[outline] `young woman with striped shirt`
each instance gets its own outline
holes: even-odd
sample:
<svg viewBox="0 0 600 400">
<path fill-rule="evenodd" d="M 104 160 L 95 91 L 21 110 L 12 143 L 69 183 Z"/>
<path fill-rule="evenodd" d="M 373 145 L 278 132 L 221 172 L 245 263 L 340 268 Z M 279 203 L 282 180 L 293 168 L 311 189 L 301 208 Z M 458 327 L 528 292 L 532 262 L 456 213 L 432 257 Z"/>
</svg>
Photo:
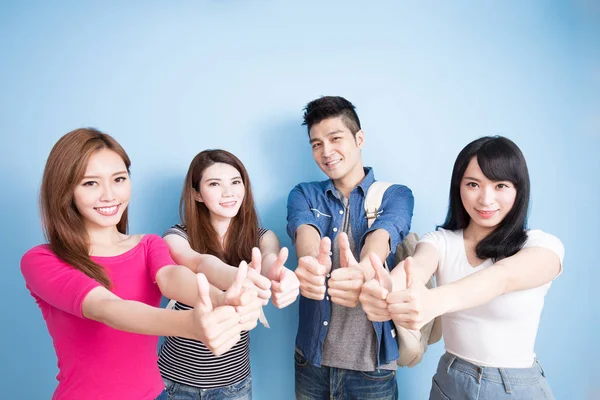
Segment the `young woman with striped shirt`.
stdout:
<svg viewBox="0 0 600 400">
<path fill-rule="evenodd" d="M 282 308 L 294 302 L 299 293 L 299 283 L 294 273 L 284 266 L 288 255 L 287 248 L 280 249 L 279 240 L 273 232 L 259 227 L 248 174 L 242 162 L 235 155 L 223 150 L 207 150 L 198 154 L 192 161 L 185 179 L 180 205 L 181 224 L 176 225 L 166 231 L 164 236 L 174 260 L 196 272 L 203 272 L 212 284 L 223 290 L 230 287 L 236 275 L 236 267 L 242 260 L 251 260 L 248 275 L 243 287 L 256 290 L 266 306 L 270 297 L 275 307 Z M 252 399 L 248 332 L 242 332 L 241 338 L 232 349 L 219 357 L 214 357 L 202 342 L 180 337 L 167 337 L 159 355 L 159 367 L 167 389 L 168 400 L 210 397 L 215 400 L 224 399 Z M 176 301 L 174 308 L 178 310 L 187 310 L 191 307 Z"/>
</svg>

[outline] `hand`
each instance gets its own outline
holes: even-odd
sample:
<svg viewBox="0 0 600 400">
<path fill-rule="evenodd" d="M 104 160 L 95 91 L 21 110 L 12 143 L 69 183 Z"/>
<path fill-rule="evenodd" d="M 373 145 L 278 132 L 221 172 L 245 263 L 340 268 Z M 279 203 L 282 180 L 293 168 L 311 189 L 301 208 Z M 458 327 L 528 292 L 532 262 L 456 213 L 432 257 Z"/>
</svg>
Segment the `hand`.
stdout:
<svg viewBox="0 0 600 400">
<path fill-rule="evenodd" d="M 369 259 L 372 267 L 375 273 L 375 277 L 364 283 L 362 287 L 359 299 L 366 314 L 369 320 L 379 322 L 387 321 L 391 319 L 386 300 L 388 293 L 392 291 L 393 286 L 390 274 L 384 267 L 378 256 L 374 253 L 369 253 Z"/>
<path fill-rule="evenodd" d="M 242 260 L 238 269 L 234 282 L 225 294 L 225 305 L 234 306 L 236 311 L 239 316 L 239 323 L 242 331 L 248 331 L 256 327 L 258 318 L 259 318 L 262 305 L 262 301 L 258 296 L 256 291 L 251 289 L 245 288 L 243 286 L 249 272 L 248 264 Z"/>
<path fill-rule="evenodd" d="M 267 275 L 267 278 L 271 279 L 272 297 L 272 302 L 274 306 L 281 309 L 293 303 L 299 294 L 300 283 L 296 275 L 284 265 L 288 257 L 288 249 L 284 246 L 280 251 L 277 257 L 271 266 Z"/>
<path fill-rule="evenodd" d="M 256 291 L 262 302 L 262 306 L 267 305 L 271 296 L 271 283 L 268 278 L 261 275 L 262 263 L 262 256 L 260 250 L 255 247 L 252 250 L 252 259 L 250 263 L 247 278 L 244 282 L 244 288 L 252 289 Z"/>
<path fill-rule="evenodd" d="M 388 310 L 395 324 L 411 330 L 418 330 L 438 315 L 436 308 L 436 302 L 431 291 L 426 288 L 425 284 L 413 274 L 414 261 L 412 257 L 408 257 L 403 264 L 406 279 L 405 283 L 407 289 L 393 292 L 387 295 Z"/>
<path fill-rule="evenodd" d="M 317 257 L 307 256 L 299 258 L 298 262 L 298 266 L 295 272 L 300 285 L 300 293 L 307 298 L 317 300 L 324 300 L 326 290 L 325 281 L 325 275 L 329 273 L 331 269 L 331 260 L 330 256 L 331 246 L 331 242 L 328 237 L 324 237 L 320 243 L 319 253 Z"/>
<path fill-rule="evenodd" d="M 214 354 L 218 356 L 226 352 L 240 340 L 240 335 L 241 331 L 239 322 L 240 318 L 233 307 L 229 306 L 224 306 L 218 307 L 213 310 L 210 294 L 210 289 L 208 281 L 202 272 L 197 274 L 198 296 L 196 304 L 192 313 L 192 325 L 195 338 L 205 344 L 208 349 Z"/>
<path fill-rule="evenodd" d="M 343 232 L 338 235 L 338 240 L 340 251 L 340 267 L 332 272 L 329 282 L 329 287 L 328 292 L 332 302 L 348 307 L 354 307 L 358 304 L 362 286 L 365 280 L 364 274 L 353 255 L 350 246 L 347 234 Z"/>
</svg>

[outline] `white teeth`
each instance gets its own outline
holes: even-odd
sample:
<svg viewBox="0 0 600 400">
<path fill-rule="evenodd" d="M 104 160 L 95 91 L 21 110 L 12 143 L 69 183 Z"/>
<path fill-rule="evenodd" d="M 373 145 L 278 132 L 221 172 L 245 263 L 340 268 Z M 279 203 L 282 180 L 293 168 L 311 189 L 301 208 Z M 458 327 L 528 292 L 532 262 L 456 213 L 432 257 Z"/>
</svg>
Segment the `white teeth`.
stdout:
<svg viewBox="0 0 600 400">
<path fill-rule="evenodd" d="M 114 206 L 110 207 L 100 207 L 96 208 L 99 212 L 107 214 L 113 213 L 117 210 L 118 206 Z"/>
</svg>

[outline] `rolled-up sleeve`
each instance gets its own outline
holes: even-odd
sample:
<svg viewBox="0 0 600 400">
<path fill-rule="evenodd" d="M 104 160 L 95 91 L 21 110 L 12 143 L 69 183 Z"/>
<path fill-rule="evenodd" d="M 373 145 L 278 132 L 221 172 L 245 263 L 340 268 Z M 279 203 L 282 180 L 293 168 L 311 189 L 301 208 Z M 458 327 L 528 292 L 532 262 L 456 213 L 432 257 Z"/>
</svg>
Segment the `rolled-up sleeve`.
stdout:
<svg viewBox="0 0 600 400">
<path fill-rule="evenodd" d="M 361 247 L 369 233 L 378 229 L 383 229 L 387 231 L 390 237 L 390 249 L 394 251 L 399 243 L 401 243 L 410 230 L 414 206 L 414 198 L 411 191 L 408 187 L 401 185 L 392 185 L 384 194 L 382 204 L 380 208 L 381 212 L 377 217 L 370 228 L 367 230 L 361 239 Z"/>
<path fill-rule="evenodd" d="M 301 185 L 297 185 L 289 194 L 287 204 L 287 233 L 294 244 L 295 242 L 295 237 L 298 227 L 304 224 L 308 224 L 314 226 L 322 238 L 322 233 L 317 224 L 316 218 L 310 208 L 311 208 L 308 201 L 304 190 Z"/>
</svg>

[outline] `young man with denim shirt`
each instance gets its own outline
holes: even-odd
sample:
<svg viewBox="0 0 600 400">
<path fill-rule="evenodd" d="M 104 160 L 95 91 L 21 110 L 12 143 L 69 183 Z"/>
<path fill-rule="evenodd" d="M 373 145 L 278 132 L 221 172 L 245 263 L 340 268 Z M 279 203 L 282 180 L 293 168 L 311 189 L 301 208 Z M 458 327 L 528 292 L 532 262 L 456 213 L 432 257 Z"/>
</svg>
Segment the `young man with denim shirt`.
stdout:
<svg viewBox="0 0 600 400">
<path fill-rule="evenodd" d="M 309 103 L 305 108 L 304 123 L 307 127 L 314 160 L 329 179 L 325 181 L 298 184 L 291 192 L 288 199 L 288 233 L 295 244 L 298 257 L 298 266 L 295 272 L 299 279 L 301 292 L 299 326 L 296 342 L 295 365 L 295 386 L 297 399 L 397 399 L 397 387 L 395 378 L 396 362 L 399 356 L 394 327 L 391 321 L 373 322 L 368 320 L 358 300 L 362 284 L 376 275 L 369 261 L 369 253 L 376 253 L 381 260 L 390 257 L 390 265 L 395 265 L 393 253 L 410 229 L 414 201 L 410 189 L 401 185 L 392 185 L 384 194 L 379 214 L 371 227 L 367 228 L 364 201 L 368 189 L 375 179 L 371 168 L 363 168 L 361 152 L 365 139 L 354 105 L 342 97 L 323 97 Z"/>
</svg>

